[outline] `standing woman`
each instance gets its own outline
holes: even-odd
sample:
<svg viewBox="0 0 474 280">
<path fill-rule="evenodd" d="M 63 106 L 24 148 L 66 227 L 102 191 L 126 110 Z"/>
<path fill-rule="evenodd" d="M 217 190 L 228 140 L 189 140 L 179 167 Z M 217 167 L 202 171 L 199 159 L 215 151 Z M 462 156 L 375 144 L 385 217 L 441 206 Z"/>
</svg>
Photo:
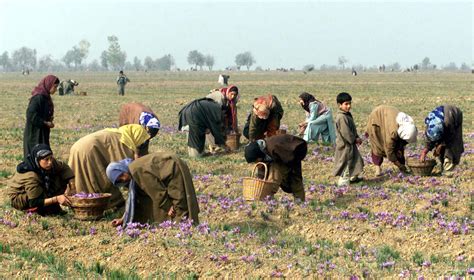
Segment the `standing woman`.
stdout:
<svg viewBox="0 0 474 280">
<path fill-rule="evenodd" d="M 441 168 L 447 171 L 453 170 L 456 165 L 460 163 L 461 154 L 464 152 L 464 145 L 462 137 L 462 128 L 463 116 L 462 112 L 458 107 L 451 105 L 444 105 L 435 108 L 425 119 L 426 128 L 425 132 L 426 140 L 426 144 L 420 155 L 420 160 L 425 162 L 425 158 L 428 152 L 435 149 L 434 156 L 438 156 L 441 163 Z"/>
<path fill-rule="evenodd" d="M 299 124 L 300 132 L 303 136 L 303 139 L 308 142 L 317 141 L 320 134 L 323 142 L 329 144 L 335 144 L 336 138 L 335 130 L 333 122 L 333 118 L 332 113 L 330 108 L 310 94 L 306 92 L 304 92 L 299 95 L 300 100 L 299 102 L 305 111 L 306 111 L 307 117 L 305 121 Z"/>
<path fill-rule="evenodd" d="M 24 155 L 24 159 L 26 160 L 33 147 L 38 144 L 43 144 L 50 145 L 50 129 L 54 127 L 53 118 L 54 120 L 54 105 L 51 97 L 56 91 L 59 84 L 59 79 L 53 75 L 48 75 L 42 79 L 32 92 L 26 113 L 26 122 L 23 139 Z"/>
</svg>

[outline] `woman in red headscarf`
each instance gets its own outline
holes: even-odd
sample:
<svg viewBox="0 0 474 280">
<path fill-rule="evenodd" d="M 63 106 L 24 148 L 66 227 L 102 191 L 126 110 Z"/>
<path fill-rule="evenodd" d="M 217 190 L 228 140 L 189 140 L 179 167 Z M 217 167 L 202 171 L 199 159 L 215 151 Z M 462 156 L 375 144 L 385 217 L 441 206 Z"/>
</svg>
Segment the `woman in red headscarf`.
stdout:
<svg viewBox="0 0 474 280">
<path fill-rule="evenodd" d="M 26 122 L 23 139 L 24 153 L 24 158 L 26 159 L 28 155 L 36 144 L 45 144 L 50 146 L 50 129 L 54 127 L 53 118 L 54 120 L 54 105 L 51 97 L 56 91 L 59 84 L 59 78 L 53 75 L 48 75 L 42 79 L 39 83 L 33 90 L 31 95 L 26 113 Z"/>
</svg>

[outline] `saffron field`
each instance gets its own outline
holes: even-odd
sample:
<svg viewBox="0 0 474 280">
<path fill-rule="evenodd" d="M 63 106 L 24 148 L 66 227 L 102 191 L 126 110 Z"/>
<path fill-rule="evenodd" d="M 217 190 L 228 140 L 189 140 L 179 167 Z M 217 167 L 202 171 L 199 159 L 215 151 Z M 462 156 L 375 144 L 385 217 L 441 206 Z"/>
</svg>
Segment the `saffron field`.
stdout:
<svg viewBox="0 0 474 280">
<path fill-rule="evenodd" d="M 22 139 L 26 108 L 31 91 L 46 73 L 33 73 L 27 77 L 16 73 L 0 73 L 0 278 L 96 278 L 119 279 L 274 278 L 394 279 L 472 278 L 474 274 L 474 186 L 474 142 L 472 73 L 361 73 L 355 77 L 349 73 L 255 72 L 230 72 L 230 83 L 238 85 L 241 97 L 238 106 L 239 125 L 243 124 L 254 97 L 269 93 L 277 95 L 285 110 L 282 123 L 289 133 L 296 134 L 297 124 L 304 119 L 304 111 L 297 102 L 300 91 L 310 92 L 336 111 L 336 95 L 344 90 L 353 96 L 352 112 L 360 135 L 364 133 L 368 115 L 375 106 L 382 104 L 393 105 L 413 117 L 419 130 L 418 143 L 408 146 L 405 156 L 417 156 L 423 145 L 424 118 L 434 107 L 446 103 L 456 105 L 464 111 L 464 133 L 465 152 L 459 166 L 450 174 L 425 177 L 400 174 L 395 166 L 385 161 L 383 165 L 384 175 L 377 179 L 369 157 L 370 148 L 366 138 L 360 149 L 366 163 L 363 182 L 344 187 L 337 187 L 332 173 L 334 149 L 311 142 L 303 167 L 307 201 L 298 205 L 291 197 L 280 190 L 275 197 L 261 202 L 247 202 L 242 199 L 242 178 L 250 175 L 252 166 L 245 162 L 242 150 L 229 154 L 191 160 L 187 155 L 185 134 L 177 131 L 178 112 L 187 102 L 206 95 L 210 89 L 218 87 L 217 80 L 218 72 L 130 72 L 125 97 L 117 96 L 114 73 L 54 73 L 62 79 L 73 79 L 79 82 L 76 92 L 87 91 L 87 96 L 54 96 L 56 126 L 51 133 L 51 143 L 55 157 L 67 161 L 70 146 L 81 137 L 106 127 L 117 126 L 120 104 L 136 101 L 150 106 L 160 118 L 163 127 L 150 144 L 150 151 L 172 150 L 187 162 L 193 175 L 200 208 L 200 225 L 194 227 L 187 221 L 180 223 L 165 222 L 158 225 L 131 224 L 126 228 L 113 228 L 110 221 L 123 213 L 107 211 L 103 220 L 93 222 L 74 220 L 72 210 L 62 217 L 43 217 L 13 210 L 6 195 L 7 182 L 22 159 Z"/>
</svg>

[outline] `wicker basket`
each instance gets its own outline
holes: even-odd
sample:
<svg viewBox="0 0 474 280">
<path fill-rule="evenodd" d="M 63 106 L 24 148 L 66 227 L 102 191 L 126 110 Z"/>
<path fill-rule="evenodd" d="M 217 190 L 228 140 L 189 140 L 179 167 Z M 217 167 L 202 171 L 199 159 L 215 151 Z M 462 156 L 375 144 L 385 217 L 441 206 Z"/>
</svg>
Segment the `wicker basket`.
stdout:
<svg viewBox="0 0 474 280">
<path fill-rule="evenodd" d="M 264 168 L 264 178 L 267 179 L 268 169 L 266 164 L 260 162 L 255 165 L 253 169 L 251 177 L 243 177 L 243 195 L 244 199 L 249 201 L 258 200 L 262 200 L 269 195 L 272 195 L 272 190 L 278 185 L 271 181 L 260 179 L 255 175 L 258 166 L 262 165 Z"/>
<path fill-rule="evenodd" d="M 233 151 L 238 150 L 240 146 L 240 140 L 241 134 L 239 133 L 235 133 L 237 134 L 228 134 L 227 136 L 226 145 Z"/>
<path fill-rule="evenodd" d="M 101 193 L 99 197 L 84 198 L 71 196 L 67 198 L 69 198 L 71 202 L 71 208 L 73 209 L 75 218 L 81 220 L 95 220 L 99 219 L 103 216 L 103 212 L 107 209 L 108 204 L 111 194 L 109 193 Z"/>
<path fill-rule="evenodd" d="M 433 159 L 427 159 L 423 162 L 419 161 L 419 159 L 417 158 L 409 158 L 408 160 L 407 158 L 407 163 L 408 167 L 409 167 L 414 175 L 425 176 L 430 176 L 433 169 L 437 162 Z"/>
</svg>

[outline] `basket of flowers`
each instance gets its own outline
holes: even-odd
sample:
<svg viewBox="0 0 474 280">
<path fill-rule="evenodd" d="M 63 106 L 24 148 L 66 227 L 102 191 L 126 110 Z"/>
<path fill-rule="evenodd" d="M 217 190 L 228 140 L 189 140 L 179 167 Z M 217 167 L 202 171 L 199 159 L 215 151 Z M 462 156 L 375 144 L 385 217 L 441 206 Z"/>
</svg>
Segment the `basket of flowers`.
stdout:
<svg viewBox="0 0 474 280">
<path fill-rule="evenodd" d="M 106 210 L 111 194 L 109 193 L 77 193 L 68 197 L 71 202 L 71 207 L 73 210 L 75 218 L 81 220 L 95 220 L 100 219 L 103 215 L 104 210 Z"/>
<path fill-rule="evenodd" d="M 407 161 L 407 165 L 410 169 L 414 175 L 423 176 L 430 176 L 435 165 L 436 165 L 436 161 L 433 159 L 427 159 L 424 161 L 420 161 L 417 157 L 415 158 L 408 158 Z"/>
<path fill-rule="evenodd" d="M 249 201 L 258 200 L 262 200 L 269 195 L 272 195 L 274 188 L 278 187 L 276 183 L 272 182 L 273 181 L 266 180 L 268 175 L 268 168 L 265 163 L 259 162 L 254 167 L 252 172 L 251 177 L 244 177 L 242 182 L 243 184 L 243 195 L 244 199 Z M 256 172 L 259 166 L 263 166 L 264 172 L 263 179 L 258 177 L 258 172 L 256 175 Z"/>
</svg>

